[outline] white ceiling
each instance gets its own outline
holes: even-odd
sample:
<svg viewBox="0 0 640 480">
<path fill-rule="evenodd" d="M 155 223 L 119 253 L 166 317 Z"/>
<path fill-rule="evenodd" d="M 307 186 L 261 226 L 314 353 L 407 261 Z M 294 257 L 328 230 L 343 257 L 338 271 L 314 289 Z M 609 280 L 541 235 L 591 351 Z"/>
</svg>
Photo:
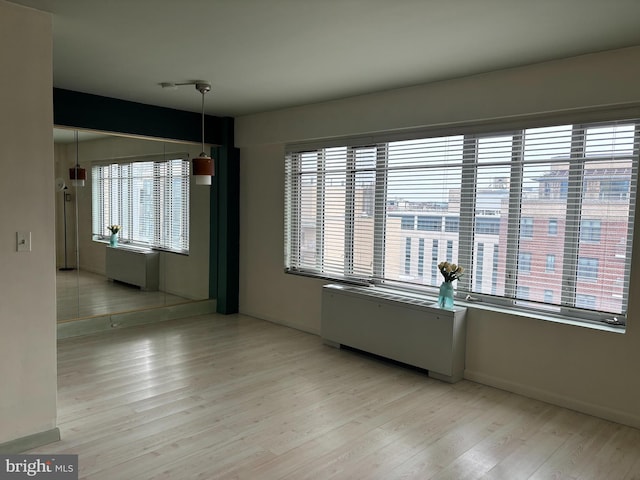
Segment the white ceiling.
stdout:
<svg viewBox="0 0 640 480">
<path fill-rule="evenodd" d="M 640 0 L 10 0 L 16 3 L 53 13 L 54 39 L 54 86 L 138 102 L 199 112 L 201 97 L 194 87 L 186 86 L 174 90 L 162 89 L 159 82 L 211 81 L 213 89 L 206 97 L 207 114 L 236 116 L 458 77 L 560 58 L 640 44 Z"/>
</svg>

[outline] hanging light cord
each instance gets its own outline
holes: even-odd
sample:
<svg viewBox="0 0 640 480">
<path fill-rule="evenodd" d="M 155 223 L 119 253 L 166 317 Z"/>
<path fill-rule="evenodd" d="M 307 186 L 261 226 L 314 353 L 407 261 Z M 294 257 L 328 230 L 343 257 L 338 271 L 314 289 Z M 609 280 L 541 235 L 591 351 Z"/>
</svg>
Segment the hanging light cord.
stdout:
<svg viewBox="0 0 640 480">
<path fill-rule="evenodd" d="M 202 113 L 201 118 L 201 124 L 202 133 L 201 137 L 202 141 L 202 150 L 203 154 L 205 152 L 204 147 L 204 104 L 205 90 L 203 89 L 201 90 L 202 100 L 202 105 L 201 109 Z"/>
<path fill-rule="evenodd" d="M 205 130 L 204 126 L 205 116 L 204 106 L 205 98 L 205 94 L 211 90 L 211 84 L 206 81 L 200 81 L 196 80 L 196 81 L 182 83 L 164 82 L 160 83 L 160 86 L 164 88 L 175 88 L 180 85 L 195 85 L 196 90 L 200 92 L 202 97 L 201 102 L 201 137 L 202 157 L 210 157 L 204 152 L 205 138 Z"/>
</svg>

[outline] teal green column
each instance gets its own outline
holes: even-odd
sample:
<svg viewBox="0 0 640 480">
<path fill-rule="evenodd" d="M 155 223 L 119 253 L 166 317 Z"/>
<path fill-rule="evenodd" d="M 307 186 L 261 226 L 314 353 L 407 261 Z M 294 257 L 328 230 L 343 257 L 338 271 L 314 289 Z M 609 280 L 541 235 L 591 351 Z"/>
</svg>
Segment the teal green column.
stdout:
<svg viewBox="0 0 640 480">
<path fill-rule="evenodd" d="M 210 214 L 211 218 L 210 227 L 210 268 L 209 297 L 217 300 L 217 313 L 226 314 L 238 313 L 239 304 L 239 179 L 239 150 L 235 147 L 223 145 L 218 147 L 213 147 L 211 151 L 215 166 L 215 175 L 212 180 Z"/>
</svg>

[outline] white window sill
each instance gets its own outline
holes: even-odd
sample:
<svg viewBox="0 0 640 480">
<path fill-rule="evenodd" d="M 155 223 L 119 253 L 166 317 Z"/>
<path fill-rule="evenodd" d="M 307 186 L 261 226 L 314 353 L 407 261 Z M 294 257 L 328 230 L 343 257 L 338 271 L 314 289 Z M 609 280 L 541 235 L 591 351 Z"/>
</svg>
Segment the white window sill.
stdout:
<svg viewBox="0 0 640 480">
<path fill-rule="evenodd" d="M 475 309 L 480 310 L 496 312 L 503 314 L 538 320 L 591 329 L 607 332 L 621 334 L 626 334 L 626 326 L 617 326 L 611 325 L 601 322 L 586 320 L 573 319 L 568 317 L 562 318 L 558 316 L 548 315 L 538 312 L 526 311 L 494 305 L 483 304 L 479 302 L 470 302 L 456 299 L 455 304 L 460 306 L 464 306 L 469 310 Z"/>
<path fill-rule="evenodd" d="M 467 301 L 456 298 L 454 302 L 456 306 L 463 307 L 469 311 L 478 310 L 488 311 L 530 319 L 540 320 L 555 323 L 596 330 L 613 333 L 622 334 L 626 334 L 626 326 L 621 325 L 619 326 L 611 325 L 593 320 L 584 320 L 547 314 L 530 310 L 524 310 L 492 304 L 483 303 L 479 301 Z M 437 303 L 437 297 L 431 295 L 412 292 L 406 292 L 400 289 L 389 287 L 364 287 L 367 288 L 373 288 L 383 293 L 388 293 L 409 299 L 413 299 Z"/>
</svg>

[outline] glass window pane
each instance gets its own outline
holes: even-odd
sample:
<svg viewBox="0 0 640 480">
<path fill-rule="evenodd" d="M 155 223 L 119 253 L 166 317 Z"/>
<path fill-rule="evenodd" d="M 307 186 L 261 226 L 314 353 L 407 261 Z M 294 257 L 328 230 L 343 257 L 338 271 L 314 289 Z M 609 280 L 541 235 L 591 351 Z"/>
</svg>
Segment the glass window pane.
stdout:
<svg viewBox="0 0 640 480">
<path fill-rule="evenodd" d="M 358 276 L 371 276 L 373 272 L 373 259 L 375 199 L 375 182 L 376 148 L 359 148 L 354 151 L 355 160 L 353 214 L 353 261 L 352 272 L 345 272 Z"/>
<path fill-rule="evenodd" d="M 405 235 L 409 230 L 413 230 L 412 237 L 432 246 L 432 255 L 423 259 L 431 263 L 423 265 L 424 271 L 431 271 L 431 275 L 416 275 L 409 280 L 413 283 L 431 285 L 437 285 L 441 281 L 433 276 L 437 264 L 444 259 L 434 258 L 439 254 L 437 245 L 447 245 L 443 252 L 453 259 L 458 236 L 458 228 L 443 230 L 443 218 L 455 218 L 456 224 L 459 216 L 462 151 L 462 136 L 456 136 L 412 141 L 392 142 L 388 143 L 386 197 L 385 201 L 387 213 L 385 225 L 384 252 L 384 275 L 386 279 L 407 281 L 406 268 Z"/>
<path fill-rule="evenodd" d="M 523 189 L 520 208 L 521 224 L 518 246 L 522 250 L 530 253 L 526 275 L 517 275 L 517 286 L 529 288 L 529 300 L 547 303 L 544 296 L 544 290 L 563 291 L 563 278 L 556 271 L 556 266 L 562 265 L 564 260 L 565 229 L 567 210 L 567 189 L 562 185 L 568 185 L 568 163 L 556 159 L 552 162 L 528 164 L 523 165 Z M 562 298 L 560 293 L 553 298 L 554 305 L 560 305 Z M 542 161 L 541 155 L 537 155 L 535 160 Z M 564 138 L 560 142 L 564 149 Z M 519 266 L 519 274 L 524 272 Z"/>
</svg>

